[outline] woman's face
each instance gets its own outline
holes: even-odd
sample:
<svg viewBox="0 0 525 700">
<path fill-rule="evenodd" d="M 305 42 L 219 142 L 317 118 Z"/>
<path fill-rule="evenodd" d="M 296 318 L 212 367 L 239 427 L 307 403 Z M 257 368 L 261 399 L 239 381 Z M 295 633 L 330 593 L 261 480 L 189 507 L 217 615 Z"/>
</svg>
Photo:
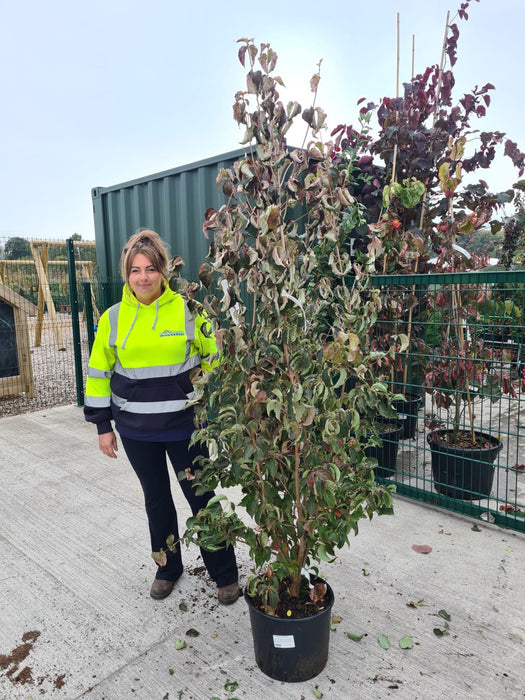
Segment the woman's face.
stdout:
<svg viewBox="0 0 525 700">
<path fill-rule="evenodd" d="M 162 273 L 156 270 L 147 256 L 139 252 L 133 257 L 128 278 L 128 284 L 138 300 L 142 303 L 146 305 L 150 304 L 161 296 L 163 289 L 163 283 L 164 277 Z"/>
</svg>

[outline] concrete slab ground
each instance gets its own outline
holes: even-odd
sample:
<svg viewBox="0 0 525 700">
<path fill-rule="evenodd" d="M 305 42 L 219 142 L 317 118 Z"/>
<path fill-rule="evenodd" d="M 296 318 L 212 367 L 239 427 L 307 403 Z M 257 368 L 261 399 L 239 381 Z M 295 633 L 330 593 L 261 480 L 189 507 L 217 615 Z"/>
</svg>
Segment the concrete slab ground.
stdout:
<svg viewBox="0 0 525 700">
<path fill-rule="evenodd" d="M 295 700 L 321 697 L 334 700 L 468 698 L 491 700 L 525 698 L 525 537 L 483 522 L 476 522 L 396 497 L 396 515 L 362 523 L 360 534 L 335 562 L 322 570 L 336 594 L 333 614 L 341 618 L 331 635 L 329 660 L 324 671 L 312 681 L 295 684 L 280 683 L 263 675 L 255 665 L 248 612 L 243 600 L 230 607 L 219 606 L 196 547 L 183 552 L 186 570 L 171 596 L 162 602 L 150 599 L 149 588 L 154 573 L 140 487 L 121 449 L 118 460 L 108 460 L 99 452 L 94 427 L 84 423 L 81 409 L 71 406 L 0 419 L 0 700 L 39 697 L 99 700 L 199 700 L 243 698 L 250 700 L 281 698 Z M 182 522 L 190 514 L 176 483 L 172 484 Z M 250 573 L 246 552 L 238 548 L 242 583 Z M 415 643 L 412 649 L 400 649 L 398 640 L 409 634 Z M 430 545 L 432 552 L 424 555 L 411 549 L 413 545 Z M 388 636 L 391 646 L 385 651 L 378 642 L 378 635 Z M 174 646 L 177 637 L 187 643 L 181 651 Z M 345 632 L 364 636 L 356 643 Z M 200 633 L 197 637 L 186 636 L 191 627 Z"/>
</svg>

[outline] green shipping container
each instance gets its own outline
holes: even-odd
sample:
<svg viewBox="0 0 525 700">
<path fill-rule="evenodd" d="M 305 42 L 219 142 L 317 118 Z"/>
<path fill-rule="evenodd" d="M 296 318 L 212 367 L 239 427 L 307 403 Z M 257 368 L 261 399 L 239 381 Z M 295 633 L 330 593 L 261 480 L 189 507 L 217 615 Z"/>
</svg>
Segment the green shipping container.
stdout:
<svg viewBox="0 0 525 700">
<path fill-rule="evenodd" d="M 149 228 L 158 232 L 168 245 L 170 256 L 181 256 L 185 263 L 183 275 L 188 281 L 197 281 L 199 268 L 208 252 L 208 242 L 201 230 L 207 208 L 218 208 L 226 202 L 226 197 L 217 189 L 216 178 L 220 169 L 232 167 L 233 163 L 246 153 L 242 148 L 218 156 L 109 187 L 97 187 L 92 189 L 97 259 L 99 282 L 108 283 L 112 287 L 118 287 L 120 282 L 119 264 L 121 251 L 128 238 L 140 228 Z M 117 292 L 113 292 L 109 301 L 114 302 Z"/>
</svg>

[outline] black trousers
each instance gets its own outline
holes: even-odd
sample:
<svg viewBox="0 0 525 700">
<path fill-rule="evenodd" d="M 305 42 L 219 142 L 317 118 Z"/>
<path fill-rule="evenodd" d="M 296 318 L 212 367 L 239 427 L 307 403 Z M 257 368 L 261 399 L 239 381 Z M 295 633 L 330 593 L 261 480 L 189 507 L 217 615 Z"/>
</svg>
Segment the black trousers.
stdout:
<svg viewBox="0 0 525 700">
<path fill-rule="evenodd" d="M 120 436 L 128 458 L 140 481 L 144 494 L 146 512 L 148 519 L 152 551 L 166 550 L 166 540 L 171 533 L 178 542 L 179 536 L 177 515 L 171 492 L 170 478 L 167 461 L 167 455 L 176 474 L 189 468 L 193 474 L 194 469 L 193 462 L 196 456 L 204 454 L 202 445 L 189 446 L 189 440 L 172 442 L 152 442 L 138 441 Z M 220 587 L 235 583 L 238 579 L 238 571 L 233 547 L 230 546 L 212 553 L 201 549 L 202 558 L 212 580 Z M 167 551 L 168 561 L 166 565 L 157 569 L 156 579 L 176 581 L 182 573 L 183 567 L 180 543 L 174 552 Z M 194 515 L 214 496 L 213 492 L 196 495 L 192 480 L 183 479 L 179 483 Z"/>
</svg>

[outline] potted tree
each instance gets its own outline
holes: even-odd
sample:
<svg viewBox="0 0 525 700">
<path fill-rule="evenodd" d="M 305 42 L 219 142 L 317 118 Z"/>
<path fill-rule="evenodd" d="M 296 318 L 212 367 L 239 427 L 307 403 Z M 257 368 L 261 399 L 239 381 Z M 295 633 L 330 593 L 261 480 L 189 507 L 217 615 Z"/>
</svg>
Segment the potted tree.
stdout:
<svg viewBox="0 0 525 700">
<path fill-rule="evenodd" d="M 421 341 L 417 319 L 421 312 L 422 303 L 421 292 L 413 285 L 393 283 L 383 291 L 384 303 L 375 328 L 371 330 L 372 346 L 378 348 L 390 345 L 391 336 L 402 332 L 408 338 L 408 346 L 404 353 L 398 352 L 389 368 L 390 389 L 403 397 L 392 402 L 402 421 L 401 439 L 414 439 L 416 432 L 418 412 L 423 402 L 419 388 L 422 383 L 422 361 L 425 356 L 424 345 Z M 426 260 L 426 245 L 419 231 L 413 227 L 414 211 L 419 207 L 426 188 L 422 182 L 413 177 L 400 183 L 394 181 L 384 187 L 382 199 L 383 213 L 378 223 L 370 225 L 370 233 L 374 238 L 376 266 L 382 274 L 397 275 L 409 275 L 417 272 L 418 266 Z"/>
<path fill-rule="evenodd" d="M 474 401 L 497 401 L 503 392 L 513 391 L 510 380 L 490 371 L 493 352 L 476 331 L 486 302 L 476 304 L 481 291 L 474 287 L 453 282 L 444 285 L 428 300 L 431 335 L 427 340 L 433 349 L 425 377 L 425 385 L 436 407 L 446 411 L 447 419 L 445 427 L 438 429 L 434 420 L 429 421 L 430 432 L 426 435 L 432 454 L 432 471 L 437 490 L 447 496 L 462 499 L 479 499 L 489 497 L 492 486 L 495 460 L 503 445 L 500 439 L 474 425 Z M 474 254 L 468 258 L 459 256 L 454 245 L 459 235 L 468 234 L 489 220 L 497 203 L 489 197 L 478 200 L 476 208 L 468 215 L 454 207 L 456 191 L 462 181 L 462 161 L 465 143 L 465 137 L 449 141 L 448 158 L 440 168 L 439 176 L 440 186 L 448 201 L 448 210 L 436 228 L 441 241 L 438 265 L 443 273 L 479 266 L 479 259 Z"/>
<path fill-rule="evenodd" d="M 473 121 L 485 117 L 494 85 L 488 83 L 466 94 L 455 104 L 452 99 L 454 80 L 452 69 L 456 61 L 459 33 L 458 26 L 447 17 L 446 37 L 440 65 L 431 66 L 404 85 L 403 97 L 383 98 L 379 106 L 369 103 L 361 107 L 360 120 L 376 112 L 379 128 L 376 140 L 349 126 L 340 125 L 332 132 L 343 151 L 357 149 L 367 180 L 365 185 L 353 193 L 364 202 L 373 198 L 380 213 L 377 225 L 369 226 L 363 237 L 369 248 L 372 241 L 377 273 L 429 272 L 429 251 L 437 258 L 432 271 L 448 273 L 476 269 L 480 260 L 474 255 L 467 261 L 458 254 L 457 239 L 486 226 L 495 234 L 503 228 L 501 206 L 515 199 L 518 205 L 523 180 L 504 192 L 492 194 L 484 178 L 473 184 L 463 185 L 463 174 L 490 168 L 499 147 L 512 161 L 521 177 L 525 167 L 525 154 L 501 132 L 479 132 L 472 127 Z M 437 410 L 447 409 L 451 431 L 443 434 L 433 428 L 428 438 L 434 453 L 442 453 L 445 446 L 463 449 L 465 440 L 475 461 L 486 464 L 494 459 L 494 450 L 489 449 L 489 458 L 479 452 L 482 446 L 499 450 L 499 444 L 474 427 L 473 398 L 497 400 L 502 391 L 513 391 L 509 378 L 491 371 L 490 365 L 499 349 L 478 341 L 481 305 L 472 304 L 466 287 L 447 281 L 437 293 L 428 288 L 416 318 L 419 328 L 427 326 L 427 331 L 421 338 L 408 332 L 411 352 L 415 342 L 427 344 L 425 384 Z M 417 180 L 424 185 L 424 193 L 417 205 L 403 208 L 402 216 L 392 217 L 389 207 L 404 185 Z M 464 497 L 476 497 L 487 492 L 489 478 L 481 489 L 478 478 L 470 479 L 457 466 L 466 464 L 462 452 L 449 472 L 457 475 L 464 488 L 451 491 Z M 406 237 L 406 231 L 418 236 L 425 242 L 425 252 L 410 271 L 405 252 L 411 249 L 399 245 Z M 518 215 L 507 222 L 505 230 L 508 258 L 522 221 Z M 468 19 L 469 0 L 459 6 L 459 19 Z M 467 425 L 461 426 L 462 408 L 468 412 Z M 378 168 L 374 163 L 375 155 L 385 164 Z M 386 191 L 389 201 L 376 203 Z M 439 470 L 438 481 L 443 484 L 443 470 Z M 417 310 L 414 304 L 408 304 L 406 308 Z M 400 368 L 396 357 L 394 371 Z M 472 471 L 472 460 L 465 471 Z M 377 343 L 381 336 L 374 333 Z"/>
<path fill-rule="evenodd" d="M 359 519 L 392 512 L 392 487 L 375 484 L 372 461 L 364 451 L 377 440 L 376 415 L 395 418 L 386 384 L 372 373 L 378 357 L 393 357 L 394 349 L 373 353 L 366 346 L 367 331 L 378 313 L 379 294 L 369 291 L 367 269 L 353 267 L 340 225 L 342 210 L 352 204 L 344 172 L 332 163 L 332 144 L 320 141 L 327 116 L 318 106 L 302 109 L 295 101 L 284 105 L 278 97 L 282 80 L 274 74 L 277 56 L 269 45 L 242 39 L 238 59 L 247 69 L 247 88 L 237 93 L 233 109 L 236 122 L 245 127 L 246 156 L 218 175 L 217 182 L 230 201 L 220 209 L 207 211 L 204 230 L 211 239 L 209 261 L 201 267 L 200 280 L 208 291 L 202 302 L 215 328 L 221 356 L 214 373 L 195 379 L 207 400 L 196 407 L 200 428 L 195 437 L 210 446 L 210 458 L 202 461 L 196 475 L 199 489 L 235 487 L 241 498 L 237 504 L 222 495 L 189 521 L 185 539 L 211 549 L 223 542 L 246 544 L 253 568 L 244 593 L 250 609 L 256 661 L 265 674 L 283 681 L 303 681 L 319 673 L 326 663 L 333 591 L 320 577 L 320 564 L 334 560 L 337 549 L 348 544 L 351 532 L 357 534 Z M 311 138 L 304 148 L 290 149 L 284 138 L 298 115 L 306 122 Z M 311 80 L 312 92 L 317 95 L 318 73 Z"/>
<path fill-rule="evenodd" d="M 378 105 L 360 100 L 359 127 L 339 125 L 332 133 L 341 152 L 339 158 L 344 168 L 349 161 L 358 165 L 360 177 L 354 177 L 350 193 L 363 205 L 367 227 L 350 217 L 348 221 L 357 254 L 373 245 L 377 273 L 393 275 L 430 272 L 452 272 L 465 268 L 454 247 L 458 238 L 486 226 L 493 233 L 501 231 L 505 223 L 505 264 L 509 267 L 523 224 L 523 179 L 505 191 L 493 195 L 484 179 L 474 182 L 472 173 L 490 168 L 499 149 L 511 160 L 521 178 L 525 167 L 525 154 L 504 133 L 497 131 L 477 131 L 472 123 L 486 115 L 494 85 L 487 83 L 453 101 L 454 75 L 460 32 L 454 16 L 451 22 L 447 13 L 446 34 L 440 64 L 430 66 L 404 84 L 402 95 L 383 98 Z M 399 310 L 399 321 L 406 323 L 410 357 L 396 358 L 392 371 L 396 376 L 396 390 L 406 395 L 408 386 L 417 387 L 423 380 L 421 366 L 426 359 L 425 338 L 421 333 L 428 319 L 428 307 L 432 300 L 427 300 L 423 289 L 407 294 L 408 286 L 390 308 Z M 517 214 L 505 220 L 499 207 L 514 200 Z M 471 0 L 463 0 L 455 16 L 466 21 Z M 471 184 L 458 188 L 464 172 L 471 175 Z M 425 190 L 416 202 L 411 195 L 421 187 Z M 374 114 L 377 118 L 377 129 L 372 131 L 370 124 Z M 435 255 L 438 264 L 430 267 L 429 262 Z M 382 336 L 373 330 L 377 345 Z M 469 269 L 475 269 L 476 259 L 474 255 Z M 407 381 L 412 366 L 414 381 Z M 415 395 L 412 403 L 413 411 L 418 407 Z M 404 411 L 410 412 L 407 400 Z"/>
</svg>

